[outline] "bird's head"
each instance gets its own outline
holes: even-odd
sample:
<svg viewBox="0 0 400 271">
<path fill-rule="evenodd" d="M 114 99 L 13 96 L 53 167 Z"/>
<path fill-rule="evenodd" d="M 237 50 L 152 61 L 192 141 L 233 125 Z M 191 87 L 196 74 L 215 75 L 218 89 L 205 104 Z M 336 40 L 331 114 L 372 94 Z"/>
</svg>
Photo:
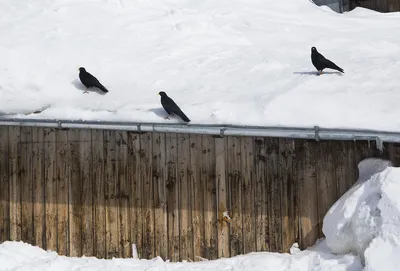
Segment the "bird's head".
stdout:
<svg viewBox="0 0 400 271">
<path fill-rule="evenodd" d="M 86 71 L 84 67 L 80 67 L 79 70 L 81 72 Z"/>
<path fill-rule="evenodd" d="M 161 91 L 157 94 L 160 95 L 161 97 L 165 97 L 168 95 L 163 91 Z"/>
<path fill-rule="evenodd" d="M 317 51 L 316 47 L 312 47 L 311 50 L 311 52 L 317 52 Z"/>
</svg>

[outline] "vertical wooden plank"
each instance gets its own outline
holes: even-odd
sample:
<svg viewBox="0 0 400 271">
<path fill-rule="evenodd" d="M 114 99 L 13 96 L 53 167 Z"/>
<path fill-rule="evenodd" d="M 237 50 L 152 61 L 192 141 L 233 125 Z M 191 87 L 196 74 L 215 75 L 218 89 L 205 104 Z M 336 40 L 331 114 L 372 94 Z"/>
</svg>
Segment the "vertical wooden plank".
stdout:
<svg viewBox="0 0 400 271">
<path fill-rule="evenodd" d="M 119 256 L 124 258 L 131 257 L 131 248 L 130 244 L 131 240 L 130 233 L 131 224 L 129 208 L 130 208 L 130 193 L 131 189 L 130 182 L 129 178 L 127 174 L 127 155 L 128 151 L 127 142 L 128 141 L 127 132 L 119 131 L 118 130 L 116 142 L 118 163 L 118 179 L 117 179 L 119 195 L 119 213 L 120 229 L 119 227 L 120 237 Z"/>
<path fill-rule="evenodd" d="M 215 259 L 218 257 L 217 242 L 217 218 L 217 202 L 216 191 L 217 189 L 215 180 L 216 176 L 215 167 L 215 140 L 213 137 L 204 135 L 202 138 L 202 151 L 203 155 L 202 160 L 202 170 L 201 181 L 206 185 L 205 189 L 204 202 L 204 209 L 205 231 L 204 237 L 205 239 L 205 245 L 203 250 L 203 254 L 205 258 L 210 259 Z"/>
<path fill-rule="evenodd" d="M 9 163 L 10 190 L 10 234 L 11 240 L 20 241 L 21 239 L 21 181 L 19 177 L 19 155 L 20 127 L 14 126 L 9 127 L 8 135 L 9 137 L 9 155 L 8 159 Z"/>
<path fill-rule="evenodd" d="M 179 187 L 177 169 L 177 135 L 172 133 L 166 135 L 166 150 L 167 172 L 167 181 L 166 185 L 167 189 L 167 193 L 168 231 L 168 248 L 169 254 L 168 256 L 171 261 L 179 261 L 179 249 L 180 245 L 179 236 Z"/>
<path fill-rule="evenodd" d="M 45 223 L 46 220 L 45 215 L 45 185 L 44 162 L 44 129 L 42 128 L 32 127 L 32 171 L 33 193 L 34 211 L 33 209 L 34 232 L 34 245 L 44 248 L 46 240 Z"/>
<path fill-rule="evenodd" d="M 57 235 L 58 230 L 57 217 L 57 186 L 56 163 L 57 156 L 56 135 L 55 129 L 49 128 L 44 128 L 44 168 L 45 190 L 45 244 L 44 249 L 48 250 L 57 251 L 57 242 L 58 244 Z"/>
<path fill-rule="evenodd" d="M 253 150 L 254 152 L 253 139 L 250 137 L 241 137 L 241 167 L 243 182 L 242 181 L 243 188 L 242 186 L 243 222 L 244 250 L 244 253 L 252 252 L 256 250 L 256 244 L 255 215 L 254 217 L 255 211 L 254 201 L 255 195 L 255 186 L 256 182 L 254 177 L 253 179 L 253 167 L 254 159 Z"/>
<path fill-rule="evenodd" d="M 99 258 L 106 258 L 105 234 L 106 236 L 105 222 L 106 218 L 105 209 L 105 194 L 104 187 L 105 189 L 104 157 L 104 138 L 102 130 L 92 130 L 91 136 L 92 140 L 92 153 L 93 175 L 93 194 L 94 210 L 94 255 Z"/>
<path fill-rule="evenodd" d="M 195 135 L 193 134 L 189 136 L 190 138 L 190 175 L 192 188 L 191 207 L 192 211 L 193 229 L 193 245 L 194 261 L 199 260 L 199 257 L 204 257 L 202 249 L 204 246 L 204 192 L 205 186 L 201 179 L 202 153 L 201 139 L 201 135 Z"/>
<path fill-rule="evenodd" d="M 337 198 L 340 198 L 352 185 L 357 179 L 358 172 L 357 167 L 354 156 L 354 148 L 355 144 L 351 141 L 338 141 L 334 142 L 335 145 L 333 157 L 334 161 L 333 162 L 335 167 L 336 185 L 336 191 Z"/>
<path fill-rule="evenodd" d="M 294 140 L 281 138 L 279 141 L 279 173 L 281 185 L 281 203 L 282 225 L 282 248 L 283 252 L 289 252 L 290 247 L 296 242 L 298 220 L 297 222 L 296 207 L 296 197 L 297 185 L 296 178 L 295 150 Z"/>
<path fill-rule="evenodd" d="M 229 242 L 229 228 L 228 223 L 230 223 L 230 218 L 227 206 L 228 199 L 227 192 L 228 187 L 226 175 L 225 154 L 226 147 L 225 144 L 225 138 L 215 138 L 215 148 L 216 160 L 215 165 L 217 189 L 217 201 L 218 225 L 217 223 L 218 231 L 218 258 L 226 257 L 224 258 L 230 257 Z"/>
<path fill-rule="evenodd" d="M 133 198 L 131 202 L 131 233 L 132 243 L 136 245 L 139 259 L 142 258 L 142 249 L 143 245 L 142 230 L 143 225 L 142 218 L 142 186 L 140 172 L 140 138 L 138 134 L 128 133 L 128 173 L 131 178 L 131 186 L 132 190 L 131 194 Z"/>
<path fill-rule="evenodd" d="M 393 166 L 398 167 L 400 166 L 400 143 L 391 143 L 388 145 L 389 159 L 392 162 Z"/>
<path fill-rule="evenodd" d="M 69 155 L 68 153 L 69 173 L 69 229 L 70 251 L 70 256 L 81 256 L 83 247 L 82 238 L 83 237 L 82 230 L 83 223 L 82 218 L 83 213 L 82 206 L 82 195 L 83 183 L 88 180 L 81 179 L 81 163 L 82 165 L 80 150 L 81 146 L 80 139 L 80 130 L 76 129 L 70 129 L 68 132 Z M 86 195 L 90 199 L 91 193 Z"/>
<path fill-rule="evenodd" d="M 106 216 L 106 258 L 118 257 L 119 237 L 119 228 L 118 205 L 117 194 L 118 196 L 116 177 L 118 173 L 117 171 L 116 158 L 116 131 L 104 131 L 104 144 L 105 166 L 105 194 Z"/>
<path fill-rule="evenodd" d="M 229 192 L 229 206 L 231 220 L 229 224 L 230 226 L 230 250 L 231 256 L 239 255 L 244 253 L 243 234 L 243 225 L 242 202 L 242 189 L 241 154 L 241 141 L 239 137 L 227 137 L 227 154 L 228 158 L 227 163 L 228 179 L 230 191 Z"/>
<path fill-rule="evenodd" d="M 95 231 L 94 225 L 95 221 L 94 201 L 95 188 L 93 185 L 94 180 L 92 178 L 95 173 L 93 171 L 94 168 L 92 156 L 92 130 L 79 130 L 79 148 L 80 178 L 77 184 L 81 183 L 81 205 L 82 241 L 82 255 L 91 256 L 95 255 L 94 231 Z"/>
<path fill-rule="evenodd" d="M 255 189 L 255 202 L 256 232 L 256 251 L 269 251 L 269 239 L 268 208 L 266 196 L 267 183 L 266 174 L 266 164 L 267 158 L 265 140 L 264 138 L 254 138 L 255 157 L 254 158 L 255 163 L 254 165 Z"/>
<path fill-rule="evenodd" d="M 191 207 L 191 199 L 192 193 L 191 180 L 189 176 L 188 169 L 190 165 L 190 142 L 189 135 L 185 134 L 178 134 L 178 159 L 179 193 L 179 213 L 180 222 L 179 220 L 180 230 L 180 260 L 194 261 L 193 240 L 192 216 Z"/>
<path fill-rule="evenodd" d="M 297 173 L 299 188 L 298 207 L 299 205 L 299 219 L 300 247 L 305 248 L 314 244 L 318 237 L 318 208 L 317 190 L 316 167 L 316 156 L 315 152 L 318 143 L 310 140 L 297 140 L 295 148 L 297 163 Z"/>
<path fill-rule="evenodd" d="M 21 133 L 19 149 L 19 154 L 20 158 L 19 169 L 20 174 L 19 177 L 20 181 L 21 197 L 21 240 L 30 244 L 33 244 L 34 240 L 34 236 L 33 223 L 33 201 L 32 203 L 33 195 L 32 168 L 32 127 L 21 127 L 20 131 Z"/>
<path fill-rule="evenodd" d="M 8 126 L 0 126 L 0 243 L 10 239 L 10 196 L 9 173 L 9 161 L 8 146 L 9 142 L 8 131 Z"/>
<path fill-rule="evenodd" d="M 167 179 L 166 170 L 166 143 L 165 134 L 161 133 L 154 133 L 152 137 L 152 145 L 153 157 L 152 166 L 153 176 L 155 216 L 155 254 L 161 257 L 165 260 L 167 259 L 168 251 L 168 241 L 167 214 L 166 189 L 166 185 L 165 180 Z"/>
<path fill-rule="evenodd" d="M 68 134 L 68 130 L 56 130 L 56 147 L 57 151 L 56 162 L 56 187 L 57 191 L 56 192 L 57 214 L 58 218 L 56 227 L 58 235 L 57 241 L 58 251 L 61 255 L 69 255 L 70 251 L 69 220 L 69 193 L 70 189 L 69 184 L 69 167 Z"/>
<path fill-rule="evenodd" d="M 152 133 L 148 133 L 140 135 L 140 168 L 142 188 L 143 200 L 142 202 L 143 204 L 142 220 L 143 224 L 143 251 L 142 257 L 147 259 L 151 258 L 155 250 L 154 229 L 154 212 L 153 189 L 152 170 L 151 166 L 152 158 Z"/>
</svg>

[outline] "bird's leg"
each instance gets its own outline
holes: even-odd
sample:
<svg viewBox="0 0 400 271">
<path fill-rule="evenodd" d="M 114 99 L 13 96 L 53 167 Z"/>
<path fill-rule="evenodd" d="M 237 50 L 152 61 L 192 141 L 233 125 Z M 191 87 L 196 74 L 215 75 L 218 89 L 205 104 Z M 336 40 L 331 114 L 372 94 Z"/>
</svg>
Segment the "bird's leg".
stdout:
<svg viewBox="0 0 400 271">
<path fill-rule="evenodd" d="M 164 118 L 167 119 L 169 120 L 169 118 L 170 120 L 169 115 L 168 115 Z"/>
<path fill-rule="evenodd" d="M 323 71 L 321 69 L 319 72 L 319 75 L 322 75 Z"/>
<path fill-rule="evenodd" d="M 82 93 L 85 94 L 85 93 L 89 94 L 88 90 L 86 90 Z"/>
</svg>

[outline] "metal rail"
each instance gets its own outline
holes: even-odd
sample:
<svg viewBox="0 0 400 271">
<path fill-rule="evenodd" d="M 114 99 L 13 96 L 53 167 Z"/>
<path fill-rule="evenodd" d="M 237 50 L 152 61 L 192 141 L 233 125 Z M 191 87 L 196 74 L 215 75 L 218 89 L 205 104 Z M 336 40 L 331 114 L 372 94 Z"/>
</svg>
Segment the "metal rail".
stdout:
<svg viewBox="0 0 400 271">
<path fill-rule="evenodd" d="M 140 133 L 145 132 L 180 133 L 214 135 L 220 137 L 229 136 L 246 136 L 277 137 L 302 139 L 327 140 L 370 140 L 377 141 L 379 147 L 384 142 L 400 142 L 400 132 L 381 131 L 377 130 L 351 129 L 340 129 L 324 128 L 316 126 L 314 127 L 276 127 L 254 126 L 225 125 L 189 124 L 167 123 L 148 123 L 126 122 L 90 121 L 85 121 L 33 119 L 27 119 L 12 118 L 8 119 L 0 119 L 0 126 L 26 126 L 43 127 L 65 129 L 95 129 L 116 130 L 131 131 Z"/>
</svg>

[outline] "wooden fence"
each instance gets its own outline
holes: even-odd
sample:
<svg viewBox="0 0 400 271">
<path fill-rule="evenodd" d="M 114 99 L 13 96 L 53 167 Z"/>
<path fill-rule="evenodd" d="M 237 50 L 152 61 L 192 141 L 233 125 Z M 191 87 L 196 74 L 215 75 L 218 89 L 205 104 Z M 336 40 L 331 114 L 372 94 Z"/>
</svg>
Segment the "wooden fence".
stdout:
<svg viewBox="0 0 400 271">
<path fill-rule="evenodd" d="M 114 257 L 130 257 L 132 253 L 132 244 L 136 244 L 140 258 L 150 258 L 157 255 L 170 260 L 198 260 L 196 256 L 212 259 L 231 256 L 256 251 L 287 251 L 294 242 L 299 242 L 302 247 L 313 244 L 322 235 L 321 222 L 327 210 L 352 184 L 357 178 L 357 163 L 364 158 L 374 156 L 389 158 L 397 164 L 400 159 L 400 146 L 386 143 L 383 153 L 376 150 L 374 142 L 316 141 L 269 138 L 235 137 L 218 138 L 202 135 L 147 133 L 139 135 L 131 132 L 99 130 L 60 130 L 48 128 L 1 126 L 0 131 L 0 242 L 7 240 L 21 240 L 64 255 L 79 256 L 83 255 L 109 258 Z"/>
<path fill-rule="evenodd" d="M 357 7 L 362 7 L 374 10 L 381 12 L 395 12 L 400 11 L 400 0 L 351 0 L 350 3 L 350 10 L 351 10 Z"/>
</svg>

